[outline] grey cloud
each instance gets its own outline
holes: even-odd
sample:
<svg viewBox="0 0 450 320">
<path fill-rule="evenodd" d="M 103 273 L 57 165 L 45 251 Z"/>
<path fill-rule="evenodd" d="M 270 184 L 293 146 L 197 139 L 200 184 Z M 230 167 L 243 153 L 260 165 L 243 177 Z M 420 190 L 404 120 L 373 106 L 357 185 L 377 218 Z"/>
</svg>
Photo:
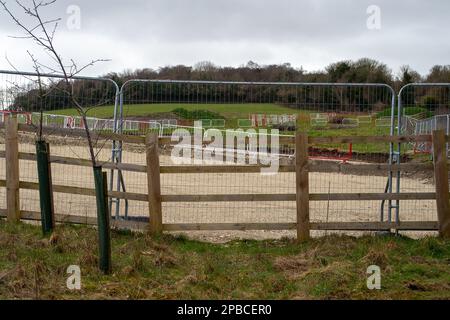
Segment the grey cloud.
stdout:
<svg viewBox="0 0 450 320">
<path fill-rule="evenodd" d="M 298 67 L 302 66 L 306 69 L 319 69 L 334 61 L 344 59 L 354 59 L 365 56 L 381 60 L 394 69 L 407 62 L 424 74 L 433 64 L 449 64 L 450 43 L 446 41 L 450 23 L 447 17 L 450 10 L 450 0 L 400 0 L 396 1 L 380 0 L 305 0 L 301 1 L 285 0 L 272 1 L 250 0 L 182 0 L 80 1 L 60 0 L 47 16 L 67 18 L 66 9 L 68 5 L 79 5 L 82 13 L 82 30 L 69 32 L 63 22 L 58 35 L 58 44 L 62 46 L 65 54 L 76 54 L 75 59 L 85 61 L 98 56 L 112 58 L 112 62 L 96 68 L 93 72 L 119 71 L 127 68 L 150 67 L 181 63 L 190 64 L 200 60 L 210 60 L 218 64 L 240 65 L 251 59 L 263 64 L 289 62 Z M 382 15 L 382 28 L 379 32 L 366 29 L 367 7 L 372 4 L 380 6 Z M 13 32 L 17 28 L 0 12 L 0 39 Z M 17 47 L 4 48 L 0 42 L 0 56 L 6 51 L 15 53 L 26 46 L 17 41 Z M 96 37 L 101 48 L 83 47 L 83 38 L 88 43 L 95 43 Z M 0 66 L 4 68 L 5 64 L 0 57 Z"/>
</svg>

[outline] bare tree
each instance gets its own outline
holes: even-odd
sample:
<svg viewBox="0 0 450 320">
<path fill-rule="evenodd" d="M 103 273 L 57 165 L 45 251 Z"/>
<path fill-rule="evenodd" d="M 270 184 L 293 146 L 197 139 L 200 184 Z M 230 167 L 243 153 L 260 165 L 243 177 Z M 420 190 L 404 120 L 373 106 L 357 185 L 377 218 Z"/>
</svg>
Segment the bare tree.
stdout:
<svg viewBox="0 0 450 320">
<path fill-rule="evenodd" d="M 61 90 L 65 93 L 74 107 L 82 118 L 85 132 L 87 138 L 90 156 L 93 166 L 97 165 L 96 156 L 94 149 L 94 144 L 88 124 L 87 119 L 87 112 L 89 108 L 84 107 L 71 90 L 71 80 L 77 75 L 99 62 L 108 61 L 104 59 L 93 60 L 81 67 L 71 58 L 69 63 L 65 63 L 54 44 L 55 35 L 61 18 L 51 19 L 44 19 L 41 10 L 54 4 L 57 0 L 43 1 L 30 0 L 29 6 L 20 0 L 15 1 L 18 8 L 32 21 L 32 25 L 27 24 L 15 14 L 5 1 L 0 0 L 0 4 L 16 25 L 24 32 L 24 36 L 14 37 L 14 38 L 31 40 L 40 47 L 49 55 L 55 66 L 46 65 L 40 62 L 33 54 L 27 51 L 33 63 L 35 71 L 38 75 L 38 84 L 40 95 L 40 120 L 38 137 L 42 138 L 42 124 L 43 110 L 42 106 L 43 94 L 41 78 L 42 70 L 62 77 L 65 85 Z"/>
</svg>

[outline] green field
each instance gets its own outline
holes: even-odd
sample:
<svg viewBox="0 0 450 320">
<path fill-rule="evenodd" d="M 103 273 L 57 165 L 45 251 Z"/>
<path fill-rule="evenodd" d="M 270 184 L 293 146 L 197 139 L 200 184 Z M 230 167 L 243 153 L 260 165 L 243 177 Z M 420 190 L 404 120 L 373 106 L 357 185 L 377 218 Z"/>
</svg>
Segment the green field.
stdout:
<svg viewBox="0 0 450 320">
<path fill-rule="evenodd" d="M 97 232 L 95 228 L 59 225 L 52 242 L 41 236 L 41 227 L 24 224 L 9 224 L 0 220 L 0 299 L 450 299 L 450 242 L 435 238 L 416 240 L 393 236 L 369 236 L 358 238 L 343 236 L 332 236 L 316 239 L 300 244 L 288 239 L 260 241 L 248 240 L 234 241 L 223 244 L 201 243 L 182 236 L 165 235 L 155 238 L 145 234 L 112 231 L 112 252 L 113 274 L 106 276 L 97 270 Z M 81 269 L 82 291 L 69 291 L 66 286 L 67 275 L 66 270 L 69 265 L 78 265 Z M 367 268 L 372 265 L 381 267 L 381 290 L 368 290 L 367 285 Z"/>
<path fill-rule="evenodd" d="M 274 104 L 137 104 L 133 105 L 124 105 L 124 118 L 133 117 L 150 117 L 156 114 L 168 113 L 181 108 L 189 112 L 206 110 L 217 114 L 219 118 L 225 119 L 226 123 L 225 128 L 238 128 L 238 119 L 248 119 L 249 114 L 275 114 L 279 115 L 286 114 L 296 114 L 298 117 L 298 126 L 303 130 L 307 131 L 310 136 L 351 136 L 358 135 L 362 136 L 377 135 L 390 135 L 390 127 L 377 127 L 373 118 L 372 123 L 359 126 L 355 128 L 332 128 L 328 125 L 322 128 L 311 126 L 310 111 L 296 109 Z M 355 152 L 367 153 L 380 152 L 386 153 L 389 149 L 388 144 L 364 144 L 353 146 Z M 101 118 L 111 118 L 114 110 L 114 106 L 104 106 L 90 109 L 87 116 Z M 76 115 L 76 109 L 66 109 L 49 112 L 61 115 Z M 329 145 L 325 145 L 321 147 L 332 148 L 336 148 L 346 150 L 349 146 Z M 294 134 L 291 132 L 281 132 L 285 134 Z M 357 115 L 345 115 L 351 118 Z M 382 116 L 389 115 L 382 112 Z"/>
<path fill-rule="evenodd" d="M 327 112 L 323 111 L 310 111 L 286 107 L 278 104 L 256 104 L 252 103 L 248 104 L 196 104 L 168 103 L 166 104 L 128 104 L 124 105 L 124 117 L 144 117 L 159 113 L 167 113 L 180 108 L 190 111 L 201 110 L 206 110 L 220 114 L 227 119 L 247 119 L 250 114 L 274 114 L 278 115 L 287 114 L 296 114 L 309 119 L 309 114 L 314 113 Z M 114 110 L 114 106 L 110 105 L 106 106 L 102 106 L 89 109 L 87 116 L 107 119 L 113 118 Z M 417 107 L 406 107 L 404 110 L 405 115 L 412 115 L 423 113 L 430 117 L 432 113 L 423 108 Z M 62 115 L 77 115 L 77 111 L 73 108 L 66 109 L 47 111 L 51 114 Z M 377 117 L 390 117 L 391 113 L 390 107 L 376 114 Z M 346 113 L 346 117 L 352 117 L 352 116 Z"/>
<path fill-rule="evenodd" d="M 183 108 L 190 111 L 197 110 L 207 110 L 219 113 L 230 119 L 233 118 L 243 117 L 245 119 L 252 113 L 279 114 L 296 114 L 302 111 L 285 107 L 275 104 L 133 104 L 129 105 L 124 105 L 124 117 L 139 116 L 148 116 L 152 114 L 170 112 L 175 109 L 179 108 Z M 88 115 L 92 117 L 105 118 L 112 118 L 114 113 L 114 106 L 103 106 L 89 110 Z M 77 113 L 75 109 L 66 109 L 49 112 L 50 113 L 64 115 L 76 115 Z"/>
<path fill-rule="evenodd" d="M 274 104 L 139 104 L 137 105 L 124 105 L 124 118 L 133 117 L 150 117 L 155 114 L 168 113 L 181 108 L 190 111 L 194 111 L 207 110 L 218 114 L 228 122 L 226 127 L 230 128 L 235 127 L 237 123 L 237 119 L 248 119 L 249 114 L 262 114 L 271 115 L 269 114 L 281 115 L 285 114 L 290 115 L 294 114 L 298 116 L 298 123 L 301 128 L 307 130 L 310 135 L 319 136 L 352 135 L 356 134 L 363 135 L 372 135 L 389 134 L 389 128 L 377 128 L 374 123 L 369 124 L 355 128 L 329 129 L 331 128 L 315 128 L 311 127 L 310 115 L 311 111 L 296 109 Z M 107 119 L 113 117 L 114 110 L 114 106 L 103 106 L 90 109 L 88 113 L 88 117 L 94 117 Z M 77 115 L 77 111 L 74 109 L 59 110 L 49 111 L 50 114 L 65 115 Z M 347 118 L 357 117 L 355 115 L 345 114 Z"/>
</svg>

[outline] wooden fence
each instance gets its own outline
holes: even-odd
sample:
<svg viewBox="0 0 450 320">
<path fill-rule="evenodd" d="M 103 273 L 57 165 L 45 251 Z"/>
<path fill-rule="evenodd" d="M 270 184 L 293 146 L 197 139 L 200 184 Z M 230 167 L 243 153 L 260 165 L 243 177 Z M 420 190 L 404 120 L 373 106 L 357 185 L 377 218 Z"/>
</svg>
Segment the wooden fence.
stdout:
<svg viewBox="0 0 450 320">
<path fill-rule="evenodd" d="M 296 160 L 294 165 L 280 167 L 280 172 L 296 172 L 296 194 L 255 194 L 167 195 L 161 194 L 160 174 L 207 173 L 259 173 L 262 166 L 241 166 L 235 165 L 221 166 L 159 166 L 158 143 L 164 142 L 155 135 L 144 137 L 104 134 L 94 134 L 95 139 L 113 139 L 124 142 L 146 145 L 147 165 L 103 163 L 103 168 L 146 173 L 148 181 L 148 194 L 110 191 L 109 196 L 114 198 L 148 202 L 150 223 L 112 220 L 110 225 L 114 228 L 125 228 L 139 230 L 149 230 L 154 233 L 166 231 L 213 230 L 296 230 L 299 241 L 309 239 L 310 230 L 374 231 L 399 230 L 417 230 L 421 231 L 438 230 L 442 236 L 450 237 L 450 212 L 447 158 L 445 152 L 449 137 L 442 131 L 435 131 L 433 135 L 415 136 L 363 136 L 341 137 L 309 137 L 304 134 L 299 134 L 295 137 L 282 138 L 288 142 L 296 145 Z M 258 201 L 269 202 L 296 201 L 297 223 L 175 224 L 163 224 L 162 202 L 233 202 L 235 201 L 247 202 Z M 309 201 L 369 201 L 371 200 L 437 200 L 438 221 L 378 222 L 339 222 L 311 223 L 309 217 Z M 400 172 L 410 170 L 434 171 L 437 192 L 427 193 L 309 193 L 309 172 L 326 172 L 356 174 L 375 172 Z M 406 163 L 398 165 L 380 164 L 354 164 L 330 162 L 316 162 L 308 159 L 308 144 L 353 143 L 391 143 L 421 142 L 434 142 L 434 164 L 414 164 Z M 38 183 L 19 181 L 19 160 L 35 160 L 37 155 L 30 153 L 19 153 L 18 148 L 18 131 L 35 132 L 35 128 L 24 125 L 18 125 L 15 117 L 10 117 L 2 127 L 5 131 L 5 152 L 0 152 L 0 158 L 6 158 L 6 180 L 0 180 L 0 187 L 6 187 L 7 208 L 0 211 L 0 215 L 11 221 L 23 220 L 40 220 L 40 212 L 20 211 L 20 189 L 38 190 Z M 53 192 L 90 196 L 95 196 L 95 189 L 58 185 L 53 185 Z M 60 222 L 96 225 L 96 217 L 91 217 L 55 214 L 55 221 Z M 90 167 L 91 161 L 50 155 L 50 163 Z M 45 132 L 57 135 L 75 137 L 86 137 L 82 130 L 43 128 Z"/>
</svg>

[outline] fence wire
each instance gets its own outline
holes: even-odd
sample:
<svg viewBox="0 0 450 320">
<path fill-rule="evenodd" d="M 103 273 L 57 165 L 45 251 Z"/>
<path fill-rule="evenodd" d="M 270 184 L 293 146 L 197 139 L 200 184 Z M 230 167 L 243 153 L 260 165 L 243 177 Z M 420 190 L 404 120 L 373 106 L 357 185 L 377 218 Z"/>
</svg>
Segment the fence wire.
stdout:
<svg viewBox="0 0 450 320">
<path fill-rule="evenodd" d="M 417 84 L 411 84 L 407 85 L 400 90 L 399 97 L 399 109 L 401 123 L 400 132 L 406 135 L 424 135 L 431 134 L 435 130 L 444 130 L 448 136 L 450 133 L 450 83 L 444 84 L 428 84 L 421 83 Z M 429 154 L 433 151 L 431 143 L 415 143 L 410 146 L 416 153 L 424 153 Z M 447 154 L 450 155 L 449 145 L 447 147 Z"/>
<path fill-rule="evenodd" d="M 205 128 L 277 128 L 283 133 L 295 132 L 297 124 L 304 130 L 324 131 L 328 129 L 348 129 L 353 132 L 370 133 L 378 127 L 381 132 L 390 134 L 391 122 L 391 113 L 394 92 L 388 85 L 297 83 L 251 83 L 199 81 L 130 80 L 123 85 L 121 91 L 121 118 L 127 120 L 156 121 L 169 130 L 173 125 L 184 126 L 193 126 L 195 121 L 200 121 Z"/>
<path fill-rule="evenodd" d="M 393 120 L 392 110 L 394 95 L 392 90 L 385 85 L 305 84 L 271 84 L 157 81 L 131 81 L 122 88 L 123 121 L 118 128 L 125 134 L 142 135 L 156 131 L 161 136 L 170 136 L 175 129 L 184 128 L 190 132 L 199 121 L 204 131 L 212 127 L 221 130 L 241 128 L 245 130 L 278 129 L 281 134 L 292 136 L 298 129 L 307 132 L 309 136 L 334 136 L 389 135 L 400 124 L 403 131 L 405 120 L 411 114 L 419 121 L 428 119 L 429 111 L 436 118 L 448 109 L 448 91 L 433 91 L 437 100 L 425 99 L 427 105 L 414 110 L 429 93 L 405 91 L 404 112 L 398 120 Z M 81 128 L 80 121 L 67 99 L 67 95 L 60 87 L 60 80 L 42 78 L 46 99 L 41 98 L 35 77 L 0 73 L 0 108 L 5 115 L 9 111 L 20 112 L 19 119 L 22 123 L 35 123 L 41 105 L 45 106 L 45 120 L 48 127 Z M 163 195 L 250 194 L 295 194 L 295 173 L 281 173 L 265 176 L 258 173 L 223 173 L 161 174 L 161 191 Z M 294 201 L 276 202 L 255 202 L 163 203 L 163 223 L 296 223 L 296 205 Z M 114 130 L 114 113 L 117 91 L 112 83 L 98 79 L 79 79 L 71 81 L 72 91 L 85 107 L 92 108 L 88 122 L 90 129 L 106 132 Z M 374 172 L 362 175 L 310 172 L 310 193 L 332 194 L 337 193 L 387 193 L 388 174 Z M 325 162 L 374 163 L 386 163 L 390 160 L 392 146 L 386 143 L 350 144 L 330 144 L 311 144 L 308 154 L 312 160 Z M 363 222 L 380 221 L 383 202 L 379 201 L 310 201 L 311 222 Z M 94 188 L 92 168 L 52 163 L 52 176 L 54 185 Z M 56 212 L 60 214 L 95 217 L 95 197 L 55 193 L 54 198 Z M 51 155 L 81 159 L 90 159 L 86 140 L 59 136 L 50 134 L 45 137 L 51 144 Z M 400 201 L 401 221 L 437 221 L 435 201 Z M 400 192 L 434 192 L 434 180 L 431 172 L 407 172 L 400 176 Z M 117 188 L 117 170 L 113 179 L 108 169 L 108 178 L 113 185 L 113 189 L 132 193 L 147 194 L 147 177 L 145 173 L 123 172 L 123 186 Z M 121 200 L 112 206 L 114 216 L 116 206 L 120 216 L 137 219 L 148 218 L 148 206 L 146 202 Z M 122 163 L 146 165 L 145 146 L 124 143 L 120 154 Z M 39 211 L 38 191 L 21 190 L 21 211 Z M 20 177 L 22 181 L 37 182 L 37 170 L 35 161 L 20 160 Z M 100 140 L 95 146 L 98 162 L 115 161 L 110 140 Z M 398 156 L 402 163 L 431 160 L 415 153 L 415 146 L 405 145 Z M 35 154 L 34 135 L 21 133 L 19 151 Z M 282 164 L 293 164 L 295 159 L 294 145 L 281 143 L 280 154 L 284 156 Z M 167 145 L 161 149 L 160 165 L 174 165 L 170 156 L 171 147 Z M 5 208 L 4 188 L 0 188 L 0 208 Z M 4 159 L 0 159 L 1 176 L 4 180 Z M 0 148 L 4 148 L 4 142 L 0 142 Z M 385 212 L 389 203 L 384 203 Z M 432 102 L 436 108 L 429 108 Z M 394 176 L 393 185 L 397 182 Z"/>
<path fill-rule="evenodd" d="M 163 195 L 252 194 L 296 194 L 295 173 L 281 173 L 265 176 L 258 173 L 237 173 L 161 174 L 161 191 Z M 215 202 L 163 203 L 163 223 L 195 223 L 296 223 L 296 201 L 284 202 Z M 359 193 L 381 193 L 385 190 L 388 174 L 376 172 L 363 174 L 325 173 L 311 172 L 309 176 L 310 194 Z M 310 201 L 310 214 L 311 222 L 379 222 L 381 201 L 324 201 Z M 54 185 L 60 185 L 87 188 L 94 188 L 92 168 L 52 163 L 52 175 Z M 96 217 L 96 203 L 94 197 L 59 193 L 54 194 L 55 210 L 58 214 Z M 90 159 L 84 140 L 57 136 L 48 136 L 52 156 L 75 157 L 79 159 Z M 436 206 L 434 200 L 411 200 L 401 202 L 402 221 L 437 221 Z M 434 180 L 432 172 L 408 172 L 401 175 L 401 192 L 435 192 Z M 127 192 L 147 194 L 147 173 L 123 172 Z M 146 165 L 145 147 L 140 145 L 125 144 L 123 150 L 123 163 Z M 37 191 L 21 189 L 21 210 L 39 212 L 39 196 Z M 37 169 L 35 161 L 20 160 L 20 180 L 28 182 L 37 182 Z M 128 217 L 134 219 L 148 219 L 148 202 L 128 201 Z M 33 135 L 20 133 L 19 152 L 35 154 L 35 148 Z M 367 159 L 349 160 L 350 164 L 384 162 L 385 154 L 372 156 L 365 155 Z M 161 150 L 160 162 L 162 166 L 173 165 L 171 158 Z M 110 149 L 104 148 L 99 153 L 99 161 L 110 161 Z M 314 159 L 315 162 L 332 163 L 341 161 Z M 1 198 L 0 207 L 5 209 L 5 197 Z M 2 169 L 5 161 L 2 157 L 0 164 Z M 4 150 L 4 144 L 0 144 L 0 150 Z M 122 205 L 121 216 L 125 213 Z M 2 179 L 5 173 L 3 168 Z"/>
<path fill-rule="evenodd" d="M 114 82 L 108 79 L 81 77 L 74 77 L 70 79 L 68 86 L 61 77 L 49 75 L 43 75 L 39 76 L 31 73 L 6 73 L 2 71 L 0 74 L 0 110 L 19 111 L 28 114 L 43 111 L 47 113 L 51 113 L 63 115 L 76 115 L 75 107 L 73 102 L 71 96 L 79 103 L 81 107 L 88 109 L 96 109 L 105 106 L 114 106 L 117 93 L 117 88 Z M 96 110 L 90 112 L 94 114 Z M 110 114 L 112 119 L 113 113 Z"/>
</svg>

